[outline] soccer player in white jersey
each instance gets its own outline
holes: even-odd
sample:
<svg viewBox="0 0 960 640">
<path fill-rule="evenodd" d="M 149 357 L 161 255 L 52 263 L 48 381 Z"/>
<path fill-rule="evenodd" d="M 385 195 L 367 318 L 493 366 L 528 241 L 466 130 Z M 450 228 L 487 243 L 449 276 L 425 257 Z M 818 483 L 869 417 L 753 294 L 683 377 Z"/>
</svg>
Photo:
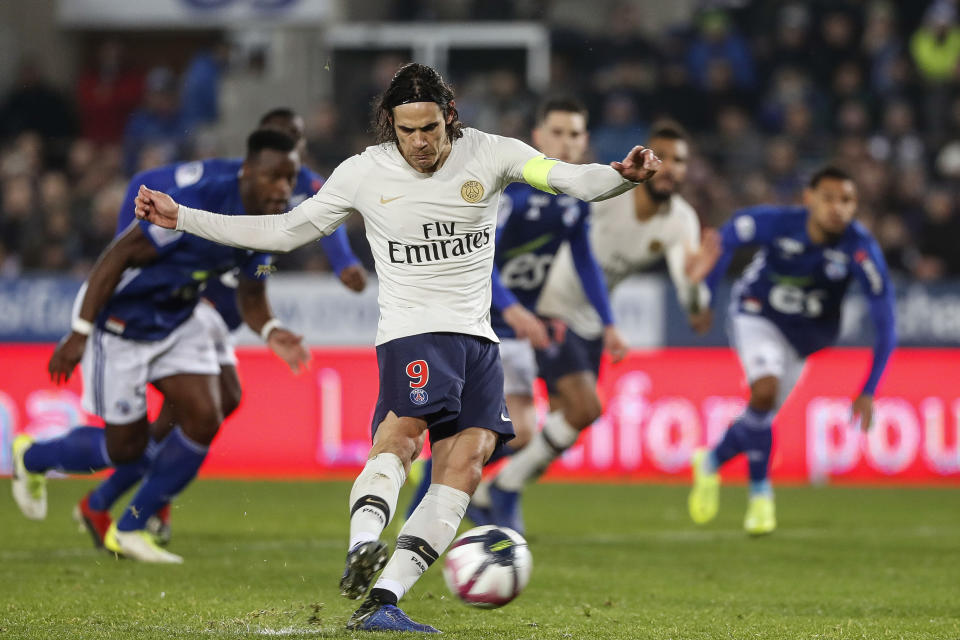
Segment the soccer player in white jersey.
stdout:
<svg viewBox="0 0 960 640">
<path fill-rule="evenodd" d="M 719 252 L 715 233 L 707 234 L 702 246 L 699 219 L 690 204 L 677 193 L 686 177 L 689 148 L 687 135 L 678 124 L 664 122 L 654 125 L 647 145 L 663 162 L 656 175 L 636 190 L 591 206 L 590 245 L 603 270 L 609 292 L 630 275 L 650 267 L 665 258 L 679 301 L 688 311 L 691 324 L 698 333 L 707 331 L 712 323 L 706 286 L 692 282 L 686 270 L 687 258 L 702 251 Z M 523 450 L 514 455 L 479 495 L 487 496 L 493 522 L 504 526 L 522 527 L 519 496 L 525 486 L 539 478 L 551 463 L 578 440 L 579 434 L 601 416 L 602 407 L 596 386 L 606 327 L 584 290 L 568 245 L 559 251 L 537 304 L 539 315 L 560 320 L 568 326 L 563 342 L 538 359 L 540 376 L 546 381 L 551 405 L 543 427 Z"/>
<path fill-rule="evenodd" d="M 271 251 L 287 251 L 330 233 L 355 210 L 363 216 L 379 279 L 380 319 L 376 341 L 381 386 L 373 423 L 373 444 L 369 458 L 350 493 L 350 540 L 340 592 L 348 598 L 362 599 L 377 571 L 386 563 L 382 575 L 347 625 L 349 629 L 436 632 L 433 627 L 412 621 L 395 605 L 451 542 L 481 476 L 482 466 L 497 446 L 514 435 L 503 401 L 503 374 L 489 316 L 495 229 L 499 196 L 508 183 L 524 181 L 550 193 L 564 192 L 583 200 L 603 200 L 627 191 L 656 172 L 660 162 L 650 150 L 635 146 L 622 163 L 573 165 L 545 158 L 527 144 L 461 126 L 452 90 L 432 68 L 413 62 L 402 67 L 374 105 L 374 123 L 380 143 L 340 164 L 317 194 L 282 216 L 224 216 L 180 206 L 167 195 L 144 188 L 137 201 L 137 215 L 163 227 L 186 231 L 224 244 Z M 387 547 L 379 538 L 395 511 L 399 490 L 429 433 L 434 461 L 432 487 L 402 528 L 393 555 L 387 563 Z"/>
</svg>

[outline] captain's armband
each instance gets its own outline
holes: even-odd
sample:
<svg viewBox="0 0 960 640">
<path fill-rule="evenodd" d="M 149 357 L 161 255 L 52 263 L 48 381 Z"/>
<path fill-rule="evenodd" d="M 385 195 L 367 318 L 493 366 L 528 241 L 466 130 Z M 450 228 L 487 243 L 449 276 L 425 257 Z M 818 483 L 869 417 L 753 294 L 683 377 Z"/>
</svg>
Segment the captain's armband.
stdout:
<svg viewBox="0 0 960 640">
<path fill-rule="evenodd" d="M 541 155 L 530 159 L 524 165 L 522 171 L 523 181 L 537 189 L 553 195 L 559 193 L 550 187 L 547 177 L 552 167 L 559 162 Z"/>
</svg>

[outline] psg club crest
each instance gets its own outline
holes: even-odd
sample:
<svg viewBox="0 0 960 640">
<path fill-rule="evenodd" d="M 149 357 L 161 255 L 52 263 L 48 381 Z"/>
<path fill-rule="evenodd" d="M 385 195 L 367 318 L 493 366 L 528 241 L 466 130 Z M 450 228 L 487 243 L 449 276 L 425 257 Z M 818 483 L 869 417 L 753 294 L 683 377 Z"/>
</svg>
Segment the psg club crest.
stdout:
<svg viewBox="0 0 960 640">
<path fill-rule="evenodd" d="M 461 188 L 461 195 L 464 200 L 469 203 L 474 203 L 479 202 L 482 198 L 484 193 L 484 189 L 481 183 L 475 180 L 471 180 L 464 183 Z"/>
<path fill-rule="evenodd" d="M 425 389 L 420 388 L 416 388 L 411 390 L 410 395 L 410 399 L 412 403 L 416 405 L 421 406 L 427 403 L 429 399 L 428 395 Z"/>
</svg>

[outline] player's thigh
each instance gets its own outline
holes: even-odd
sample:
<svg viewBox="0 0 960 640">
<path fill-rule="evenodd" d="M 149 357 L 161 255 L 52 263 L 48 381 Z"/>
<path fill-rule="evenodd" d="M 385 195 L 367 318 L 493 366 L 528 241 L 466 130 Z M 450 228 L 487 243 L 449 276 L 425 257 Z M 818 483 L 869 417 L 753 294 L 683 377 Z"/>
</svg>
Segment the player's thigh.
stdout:
<svg viewBox="0 0 960 640">
<path fill-rule="evenodd" d="M 134 423 L 147 415 L 146 388 L 149 372 L 149 363 L 158 347 L 156 343 L 127 340 L 97 328 L 89 338 L 81 362 L 83 389 L 82 405 L 85 410 L 98 416 L 109 424 L 124 425 Z"/>
<path fill-rule="evenodd" d="M 588 427 L 602 415 L 602 405 L 597 390 L 597 377 L 592 371 L 580 371 L 564 375 L 555 381 L 554 405 L 563 411 L 566 421 L 576 429 L 582 430 Z"/>
<path fill-rule="evenodd" d="M 500 439 L 500 434 L 487 428 L 472 427 L 464 429 L 453 435 L 438 441 L 432 445 L 433 467 L 432 479 L 434 483 L 450 486 L 472 496 L 481 478 L 483 464 L 492 454 Z"/>
<path fill-rule="evenodd" d="M 791 347 L 787 354 L 785 359 L 784 372 L 780 379 L 780 383 L 778 387 L 776 399 L 776 410 L 783 406 L 802 378 L 805 370 L 805 359 L 801 356 Z"/>
<path fill-rule="evenodd" d="M 194 314 L 161 342 L 156 353 L 149 363 L 148 378 L 163 394 L 173 407 L 175 420 L 189 437 L 203 444 L 211 442 L 222 420 L 222 414 L 219 378 L 221 371 L 217 358 L 215 346 L 202 312 L 195 310 Z"/>
<path fill-rule="evenodd" d="M 474 336 L 459 336 L 459 340 L 464 343 L 466 352 L 464 383 L 461 395 L 461 408 L 455 420 L 431 429 L 430 437 L 432 445 L 441 439 L 472 428 L 485 428 L 495 433 L 497 442 L 502 444 L 512 440 L 515 434 L 513 424 L 508 414 L 504 394 L 504 377 L 499 346 L 487 339 Z"/>
<path fill-rule="evenodd" d="M 744 314 L 735 314 L 730 318 L 729 331 L 732 345 L 737 355 L 749 384 L 764 378 L 773 378 L 780 380 L 785 374 L 789 353 L 792 349 L 777 327 L 766 318 Z"/>
<path fill-rule="evenodd" d="M 162 441 L 170 432 L 176 424 L 176 419 L 172 405 L 165 397 L 159 413 L 155 419 L 150 425 L 151 438 L 157 442 Z"/>
<path fill-rule="evenodd" d="M 152 382 L 171 404 L 176 422 L 187 436 L 201 444 L 209 444 L 215 436 L 223 418 L 220 398 L 219 375 L 181 373 L 161 378 Z"/>
<path fill-rule="evenodd" d="M 224 418 L 230 416 L 238 407 L 242 398 L 242 389 L 237 367 L 233 365 L 221 363 L 221 370 L 219 376 L 219 382 L 222 414 Z"/>
</svg>

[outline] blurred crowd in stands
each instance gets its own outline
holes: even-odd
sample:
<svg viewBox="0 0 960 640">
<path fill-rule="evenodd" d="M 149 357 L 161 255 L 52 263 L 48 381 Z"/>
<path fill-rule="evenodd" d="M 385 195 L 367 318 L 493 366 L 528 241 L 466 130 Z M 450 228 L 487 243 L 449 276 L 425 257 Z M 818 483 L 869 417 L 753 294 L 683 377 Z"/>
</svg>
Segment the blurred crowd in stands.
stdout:
<svg viewBox="0 0 960 640">
<path fill-rule="evenodd" d="M 591 107 L 591 160 L 618 160 L 631 145 L 642 142 L 651 123 L 662 116 L 676 119 L 692 133 L 695 155 L 685 193 L 708 226 L 720 224 L 737 208 L 765 202 L 798 203 L 806 177 L 824 161 L 835 161 L 853 172 L 860 188 L 860 220 L 875 232 L 895 273 L 922 280 L 960 276 L 960 31 L 957 4 L 948 0 L 884 1 L 762 2 L 709 2 L 689 24 L 678 25 L 653 38 L 643 33 L 643 2 L 620 2 L 609 14 L 602 33 L 588 33 L 560 26 L 551 27 L 551 92 L 577 94 Z M 111 238 L 127 179 L 139 170 L 219 152 L 208 132 L 218 119 L 218 84 L 230 70 L 226 48 L 198 52 L 184 69 L 136 69 L 118 44 L 105 40 L 93 65 L 79 72 L 73 87 L 51 86 L 37 61 L 25 61 L 13 86 L 0 88 L 0 277 L 34 270 L 85 273 Z M 370 142 L 365 116 L 368 101 L 404 59 L 384 54 L 365 71 L 369 82 L 339 92 L 304 113 L 309 155 L 306 162 L 322 174 Z M 448 77 L 455 85 L 463 122 L 488 131 L 528 139 L 537 96 L 527 88 L 521 71 L 478 59 L 476 68 L 451 68 Z M 527 2 L 476 2 L 476 19 L 545 19 L 551 0 Z M 430 18 L 430 2 L 404 1 L 404 19 Z M 359 221 L 351 221 L 351 237 L 359 253 L 368 261 Z M 287 268 L 323 269 L 323 261 L 307 257 L 289 262 Z"/>
</svg>

